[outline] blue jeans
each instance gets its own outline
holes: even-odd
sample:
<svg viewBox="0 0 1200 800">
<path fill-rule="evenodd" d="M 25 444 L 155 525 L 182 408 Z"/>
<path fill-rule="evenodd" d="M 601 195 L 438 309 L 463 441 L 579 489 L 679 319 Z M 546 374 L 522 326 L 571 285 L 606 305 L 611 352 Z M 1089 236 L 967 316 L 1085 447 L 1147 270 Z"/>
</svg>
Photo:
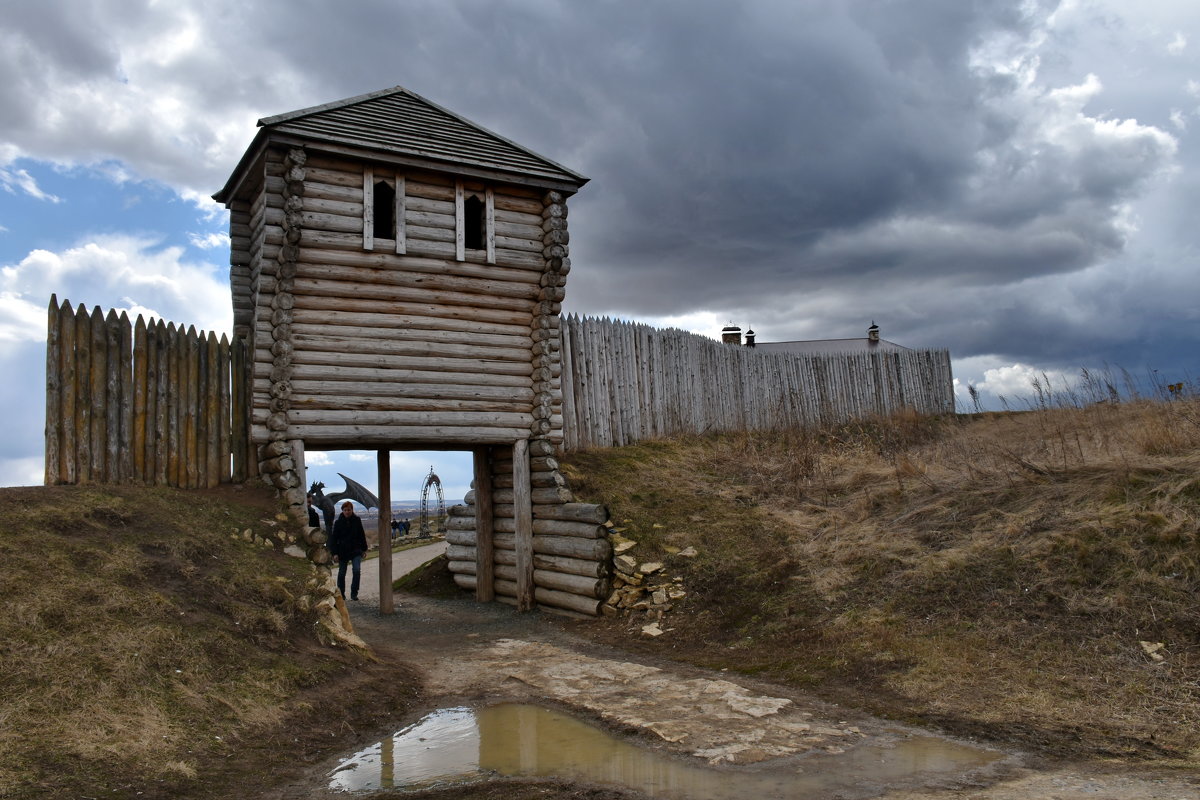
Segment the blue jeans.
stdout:
<svg viewBox="0 0 1200 800">
<path fill-rule="evenodd" d="M 362 555 L 357 555 L 352 557 L 349 561 L 344 558 L 339 559 L 339 564 L 337 580 L 337 586 L 343 597 L 345 597 L 345 578 L 347 567 L 352 565 L 351 599 L 357 599 L 360 586 Z"/>
</svg>

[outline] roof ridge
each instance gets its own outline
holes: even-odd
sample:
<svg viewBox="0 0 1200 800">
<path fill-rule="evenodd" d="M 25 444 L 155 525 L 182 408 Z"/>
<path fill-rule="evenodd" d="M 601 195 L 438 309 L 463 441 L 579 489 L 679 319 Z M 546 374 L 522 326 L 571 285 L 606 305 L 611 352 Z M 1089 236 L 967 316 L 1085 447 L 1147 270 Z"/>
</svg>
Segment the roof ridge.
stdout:
<svg viewBox="0 0 1200 800">
<path fill-rule="evenodd" d="M 256 124 L 260 127 L 266 127 L 312 115 L 318 113 L 346 107 L 370 100 L 401 93 L 415 94 L 410 92 L 402 86 L 398 85 L 392 87 L 314 106 L 304 108 L 268 117 L 260 118 Z"/>
<path fill-rule="evenodd" d="M 259 119 L 257 124 L 261 127 L 271 127 L 328 112 L 396 95 L 405 95 L 422 104 L 472 129 L 521 152 L 531 158 L 568 175 L 583 183 L 588 181 L 587 177 L 537 152 L 495 132 L 402 86 L 398 85 L 393 87 L 356 96 Z"/>
</svg>

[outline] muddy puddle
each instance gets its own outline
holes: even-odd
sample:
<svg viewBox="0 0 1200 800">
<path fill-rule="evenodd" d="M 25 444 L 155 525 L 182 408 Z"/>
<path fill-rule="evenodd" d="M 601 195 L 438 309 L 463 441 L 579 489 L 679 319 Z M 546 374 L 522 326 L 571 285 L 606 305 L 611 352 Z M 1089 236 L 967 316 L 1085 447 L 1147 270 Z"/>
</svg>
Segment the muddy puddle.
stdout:
<svg viewBox="0 0 1200 800">
<path fill-rule="evenodd" d="M 330 789 L 352 792 L 385 789 L 412 790 L 431 786 L 485 780 L 490 776 L 554 777 L 635 789 L 657 798 L 700 800 L 730 800 L 754 797 L 775 800 L 809 799 L 833 796 L 868 796 L 891 784 L 951 778 L 999 760 L 1001 754 L 926 736 L 911 736 L 898 731 L 884 742 L 859 745 L 841 753 L 820 753 L 751 768 L 716 769 L 674 758 L 622 740 L 560 712 L 525 704 L 503 704 L 481 709 L 453 708 L 436 711 L 409 727 L 343 761 L 330 776 Z"/>
</svg>

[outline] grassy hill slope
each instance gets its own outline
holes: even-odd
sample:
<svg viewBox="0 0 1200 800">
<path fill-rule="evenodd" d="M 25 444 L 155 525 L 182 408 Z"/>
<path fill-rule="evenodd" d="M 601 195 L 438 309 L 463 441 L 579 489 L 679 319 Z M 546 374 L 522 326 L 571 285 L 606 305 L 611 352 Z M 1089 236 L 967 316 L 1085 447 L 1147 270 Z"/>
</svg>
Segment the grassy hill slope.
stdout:
<svg viewBox="0 0 1200 800">
<path fill-rule="evenodd" d="M 244 797 L 277 777 L 263 772 L 264 762 L 287 769 L 325 752 L 347 718 L 360 723 L 371 704 L 395 714 L 414 690 L 403 668 L 375 665 L 358 655 L 319 643 L 309 602 L 316 574 L 307 561 L 286 556 L 261 542 L 279 531 L 274 502 L 265 490 L 227 488 L 213 492 L 125 487 L 0 488 L 0 504 L 9 522 L 0 543 L 0 557 L 5 565 L 0 626 L 0 797 Z M 250 529 L 259 543 L 250 543 L 240 533 Z"/>
<path fill-rule="evenodd" d="M 664 560 L 690 593 L 662 622 L 668 633 L 654 640 L 613 630 L 612 637 L 645 649 L 702 664 L 765 674 L 876 712 L 1034 746 L 1046 753 L 1105 755 L 1196 763 L 1200 752 L 1200 402 L 1182 400 L 1089 406 L 934 420 L 905 417 L 820 431 L 720 436 L 654 443 L 572 456 L 566 466 L 578 495 L 610 506 L 614 520 L 635 541 L 639 560 Z M 646 619 L 635 616 L 613 623 L 635 632 Z M 694 559 L 676 555 L 690 545 L 700 552 Z"/>
</svg>

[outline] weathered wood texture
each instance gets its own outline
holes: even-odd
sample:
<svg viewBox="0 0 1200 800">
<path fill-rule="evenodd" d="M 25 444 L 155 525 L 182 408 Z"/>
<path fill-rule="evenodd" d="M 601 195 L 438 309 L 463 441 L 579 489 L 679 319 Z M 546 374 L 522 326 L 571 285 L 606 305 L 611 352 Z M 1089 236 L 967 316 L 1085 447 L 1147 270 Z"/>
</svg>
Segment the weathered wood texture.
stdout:
<svg viewBox="0 0 1200 800">
<path fill-rule="evenodd" d="M 449 567 L 458 585 L 476 592 L 477 597 L 514 603 L 520 610 L 539 604 L 595 616 L 610 587 L 612 549 L 603 523 L 609 519 L 604 506 L 572 502 L 570 493 L 560 486 L 548 495 L 529 488 L 541 475 L 559 475 L 556 460 L 546 455 L 528 456 L 536 448 L 549 453 L 549 445 L 545 440 L 527 443 L 522 441 L 512 446 L 496 446 L 477 449 L 475 489 L 467 493 L 467 503 L 448 508 L 447 534 Z M 527 487 L 525 492 L 490 487 L 502 478 Z"/>
<path fill-rule="evenodd" d="M 510 442 L 528 435 L 538 410 L 534 395 L 536 344 L 529 331 L 543 304 L 546 266 L 541 196 L 533 190 L 363 162 L 310 149 L 300 169 L 290 166 L 288 150 L 271 148 L 264 154 L 262 179 L 252 185 L 244 217 L 231 215 L 231 239 L 238 236 L 231 260 L 231 280 L 235 285 L 235 313 L 251 303 L 252 313 L 234 315 L 247 321 L 246 403 L 232 402 L 246 413 L 252 446 L 271 439 L 272 387 L 281 381 L 280 358 L 285 359 L 291 391 L 283 435 L 311 447 L 446 442 L 473 444 Z M 459 251 L 462 217 L 455 201 L 464 192 L 485 198 L 486 246 Z M 374 220 L 373 188 L 383 181 L 396 192 L 394 229 L 385 232 Z"/>
<path fill-rule="evenodd" d="M 103 315 L 98 307 L 89 315 L 82 303 L 76 311 L 67 300 L 60 305 L 52 298 L 49 316 L 47 350 L 46 483 L 51 484 L 100 483 L 132 483 L 186 487 L 211 487 L 231 480 L 230 348 L 227 338 L 166 325 L 160 320 L 147 323 L 140 315 L 133 324 L 125 313 Z"/>
<path fill-rule="evenodd" d="M 833 423 L 908 409 L 930 414 L 954 412 L 954 402 L 950 359 L 948 350 L 911 350 L 894 352 L 805 355 L 759 352 L 752 348 L 728 345 L 682 330 L 663 330 L 635 323 L 568 315 L 561 324 L 563 448 L 568 451 L 622 445 L 672 435 L 735 430 L 769 430 Z"/>
</svg>

